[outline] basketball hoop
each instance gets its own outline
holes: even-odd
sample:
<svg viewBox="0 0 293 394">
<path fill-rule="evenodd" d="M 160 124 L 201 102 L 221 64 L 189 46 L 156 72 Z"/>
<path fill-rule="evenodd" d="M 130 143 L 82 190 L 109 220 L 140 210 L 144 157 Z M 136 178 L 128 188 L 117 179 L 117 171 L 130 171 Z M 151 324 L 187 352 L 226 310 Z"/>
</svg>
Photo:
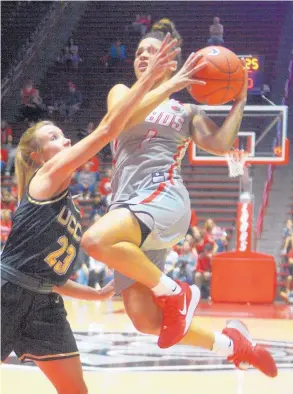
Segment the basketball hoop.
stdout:
<svg viewBox="0 0 293 394">
<path fill-rule="evenodd" d="M 239 176 L 243 176 L 244 174 L 245 164 L 248 158 L 248 153 L 243 150 L 240 150 L 236 149 L 234 150 L 233 150 L 227 154 L 226 153 L 226 158 L 228 165 L 229 172 L 229 176 L 233 178 Z"/>
</svg>

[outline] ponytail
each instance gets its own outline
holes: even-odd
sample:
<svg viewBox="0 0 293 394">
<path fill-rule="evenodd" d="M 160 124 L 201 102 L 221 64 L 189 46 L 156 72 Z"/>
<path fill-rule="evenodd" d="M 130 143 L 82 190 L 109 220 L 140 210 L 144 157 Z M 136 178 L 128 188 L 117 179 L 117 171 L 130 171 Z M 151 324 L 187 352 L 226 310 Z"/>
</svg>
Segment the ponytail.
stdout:
<svg viewBox="0 0 293 394">
<path fill-rule="evenodd" d="M 25 190 L 35 171 L 39 168 L 39 164 L 34 161 L 31 157 L 31 152 L 40 152 L 40 148 L 36 136 L 36 131 L 40 128 L 46 125 L 53 125 L 53 123 L 49 121 L 43 121 L 37 123 L 28 129 L 22 136 L 18 145 L 15 160 L 15 171 L 17 180 L 18 192 L 18 202 L 19 204 L 25 192 Z"/>
</svg>

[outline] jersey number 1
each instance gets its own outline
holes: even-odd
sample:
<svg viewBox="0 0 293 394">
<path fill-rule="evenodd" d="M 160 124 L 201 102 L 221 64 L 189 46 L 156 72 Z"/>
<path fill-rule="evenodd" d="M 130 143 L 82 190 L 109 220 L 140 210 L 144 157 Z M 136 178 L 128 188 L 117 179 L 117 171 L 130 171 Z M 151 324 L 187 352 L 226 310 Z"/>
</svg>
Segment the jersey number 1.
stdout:
<svg viewBox="0 0 293 394">
<path fill-rule="evenodd" d="M 76 255 L 76 249 L 72 244 L 68 245 L 68 239 L 66 236 L 62 236 L 58 239 L 58 243 L 59 243 L 61 247 L 55 251 L 51 253 L 44 259 L 46 263 L 52 267 L 55 273 L 59 275 L 64 275 L 67 271 L 72 262 Z M 60 256 L 62 256 L 65 252 L 68 255 L 62 260 L 58 260 Z"/>
</svg>

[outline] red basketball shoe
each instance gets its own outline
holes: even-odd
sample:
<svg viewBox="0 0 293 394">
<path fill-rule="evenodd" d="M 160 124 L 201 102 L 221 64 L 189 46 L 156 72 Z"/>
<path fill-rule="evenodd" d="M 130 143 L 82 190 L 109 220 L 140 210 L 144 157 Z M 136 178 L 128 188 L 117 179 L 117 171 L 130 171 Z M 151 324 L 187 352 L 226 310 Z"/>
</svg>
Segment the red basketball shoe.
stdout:
<svg viewBox="0 0 293 394">
<path fill-rule="evenodd" d="M 161 330 L 157 345 L 161 348 L 167 348 L 179 342 L 184 337 L 190 326 L 194 312 L 200 300 L 200 291 L 198 287 L 194 285 L 190 286 L 186 283 L 175 281 L 181 286 L 181 292 L 177 295 L 154 297 L 155 301 L 162 309 L 162 319 Z"/>
<path fill-rule="evenodd" d="M 249 365 L 251 365 L 262 372 L 266 375 L 270 377 L 276 377 L 278 373 L 277 367 L 274 360 L 269 352 L 263 347 L 259 345 L 253 343 L 248 330 L 246 326 L 240 321 L 236 320 L 228 321 L 227 327 L 223 330 L 223 334 L 227 336 L 233 341 L 234 349 L 234 355 L 227 357 L 228 360 L 233 362 L 236 367 L 240 369 L 247 369 Z"/>
</svg>

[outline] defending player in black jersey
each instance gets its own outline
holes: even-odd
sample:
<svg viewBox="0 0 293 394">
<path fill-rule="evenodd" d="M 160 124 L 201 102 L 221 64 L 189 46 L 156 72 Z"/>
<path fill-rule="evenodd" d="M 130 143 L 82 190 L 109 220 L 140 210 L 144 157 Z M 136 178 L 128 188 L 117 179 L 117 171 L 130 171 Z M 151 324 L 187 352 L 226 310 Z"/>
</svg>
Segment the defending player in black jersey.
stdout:
<svg viewBox="0 0 293 394">
<path fill-rule="evenodd" d="M 75 340 L 68 322 L 62 299 L 57 293 L 64 294 L 83 299 L 102 299 L 112 294 L 111 287 L 99 293 L 95 290 L 75 283 L 69 280 L 78 251 L 81 238 L 80 214 L 73 201 L 68 189 L 73 172 L 91 158 L 124 129 L 135 108 L 153 85 L 168 70 L 174 67 L 173 59 L 177 53 L 172 50 L 174 43 L 167 37 L 164 47 L 156 55 L 148 67 L 146 75 L 135 84 L 126 97 L 107 114 L 94 132 L 73 146 L 60 129 L 50 122 L 41 122 L 28 129 L 22 136 L 17 150 L 16 163 L 16 171 L 18 183 L 19 203 L 13 222 L 12 230 L 2 254 L 1 279 L 2 306 L 1 311 L 1 360 L 4 361 L 13 349 L 21 360 L 29 359 L 34 361 L 51 381 L 59 394 L 88 393 L 83 379 L 81 365 Z"/>
</svg>

